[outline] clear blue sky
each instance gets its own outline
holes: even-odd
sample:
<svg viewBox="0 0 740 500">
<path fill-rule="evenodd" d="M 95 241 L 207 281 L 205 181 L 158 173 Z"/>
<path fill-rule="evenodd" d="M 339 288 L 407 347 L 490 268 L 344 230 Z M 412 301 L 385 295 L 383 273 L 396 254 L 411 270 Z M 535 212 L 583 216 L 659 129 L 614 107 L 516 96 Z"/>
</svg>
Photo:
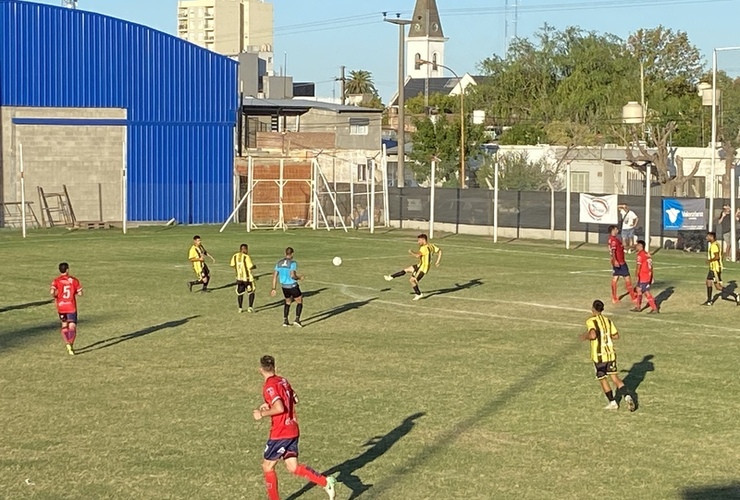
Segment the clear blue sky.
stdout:
<svg viewBox="0 0 740 500">
<path fill-rule="evenodd" d="M 338 76 L 340 66 L 371 71 L 382 96 L 388 100 L 397 86 L 397 28 L 382 22 L 382 11 L 410 16 L 415 0 L 271 0 L 275 7 L 275 46 L 276 71 L 282 64 L 286 52 L 288 71 L 298 81 L 316 81 L 319 95 L 330 96 L 336 88 L 333 79 Z M 710 64 L 712 48 L 740 45 L 740 0 L 519 0 L 520 8 L 517 34 L 521 37 L 529 36 L 546 22 L 559 29 L 573 25 L 589 30 L 613 33 L 623 38 L 640 27 L 654 27 L 660 24 L 687 32 L 692 42 L 701 49 Z M 459 73 L 475 72 L 477 63 L 494 53 L 501 54 L 504 44 L 504 0 L 437 0 L 445 34 L 449 39 L 446 51 L 447 64 Z M 126 19 L 170 33 L 175 33 L 177 0 L 79 0 L 79 8 Z M 740 51 L 722 55 L 719 66 L 740 75 Z M 39 0 L 43 3 L 60 5 L 61 0 Z"/>
</svg>

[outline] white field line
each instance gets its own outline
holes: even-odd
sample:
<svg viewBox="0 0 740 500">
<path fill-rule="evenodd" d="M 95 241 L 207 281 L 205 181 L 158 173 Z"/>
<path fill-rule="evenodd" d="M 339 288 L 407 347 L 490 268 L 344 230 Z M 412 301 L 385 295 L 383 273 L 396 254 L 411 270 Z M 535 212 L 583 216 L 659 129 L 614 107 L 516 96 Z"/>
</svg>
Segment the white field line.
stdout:
<svg viewBox="0 0 740 500">
<path fill-rule="evenodd" d="M 448 296 L 442 297 L 436 296 L 437 299 L 457 300 L 508 304 L 551 309 L 587 314 L 591 312 L 586 309 L 532 302 L 514 301 L 499 299 L 491 299 L 456 297 Z M 721 330 L 740 334 L 740 329 L 717 325 L 688 323 L 684 321 L 672 320 L 646 315 L 639 315 L 640 319 L 659 323 L 670 324 L 714 330 Z M 465 311 L 435 308 L 434 311 L 455 314 L 461 317 L 465 315 L 479 316 L 520 321 L 523 317 L 514 317 L 474 311 Z M 317 282 L 315 283 L 339 287 L 344 294 L 357 299 L 367 300 L 372 297 L 360 297 L 350 293 L 348 288 L 357 288 L 370 291 L 379 292 L 379 289 L 329 282 Z M 682 335 L 721 338 L 738 338 L 733 336 L 694 332 L 672 332 Z M 383 300 L 376 300 L 372 303 L 384 304 L 413 309 L 431 309 L 410 304 L 406 304 Z M 569 326 L 583 327 L 585 324 L 574 324 L 548 320 L 535 320 L 527 317 L 527 321 L 539 322 Z M 631 316 L 618 314 L 619 319 L 638 319 L 638 316 Z M 446 314 L 438 316 L 445 317 L 450 317 Z M 606 314 L 611 316 L 615 314 Z"/>
</svg>

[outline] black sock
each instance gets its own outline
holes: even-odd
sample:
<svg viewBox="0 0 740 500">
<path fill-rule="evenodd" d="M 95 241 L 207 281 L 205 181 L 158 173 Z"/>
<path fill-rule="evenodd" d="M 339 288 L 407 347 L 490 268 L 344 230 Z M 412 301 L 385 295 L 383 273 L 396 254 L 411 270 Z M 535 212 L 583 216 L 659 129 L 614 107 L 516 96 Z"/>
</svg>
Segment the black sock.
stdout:
<svg viewBox="0 0 740 500">
<path fill-rule="evenodd" d="M 712 301 L 712 297 L 713 289 L 710 285 L 708 288 L 707 286 L 707 302 L 711 302 Z"/>
<path fill-rule="evenodd" d="M 614 400 L 614 396 L 613 391 L 609 390 L 611 391 L 606 392 L 605 395 L 609 402 L 615 401 Z"/>
<path fill-rule="evenodd" d="M 291 305 L 286 303 L 284 306 L 284 317 L 285 321 L 287 321 L 290 310 Z"/>
<path fill-rule="evenodd" d="M 254 293 L 250 293 L 249 296 L 249 307 L 252 308 L 254 304 L 255 296 L 255 294 Z"/>
<path fill-rule="evenodd" d="M 414 291 L 416 295 L 421 295 L 421 292 L 417 284 L 413 288 Z"/>
<path fill-rule="evenodd" d="M 405 275 L 406 273 L 407 272 L 403 270 L 398 272 L 397 272 L 391 275 L 392 278 L 397 278 Z"/>
<path fill-rule="evenodd" d="M 296 309 L 296 321 L 300 321 L 300 319 L 302 312 L 303 308 L 303 304 L 302 303 L 298 303 Z"/>
<path fill-rule="evenodd" d="M 238 295 L 237 297 L 238 303 L 238 307 L 241 309 L 243 306 L 243 295 Z"/>
<path fill-rule="evenodd" d="M 194 286 L 202 283 L 202 281 L 201 280 L 197 280 L 195 281 L 191 281 L 188 283 L 192 286 Z"/>
</svg>

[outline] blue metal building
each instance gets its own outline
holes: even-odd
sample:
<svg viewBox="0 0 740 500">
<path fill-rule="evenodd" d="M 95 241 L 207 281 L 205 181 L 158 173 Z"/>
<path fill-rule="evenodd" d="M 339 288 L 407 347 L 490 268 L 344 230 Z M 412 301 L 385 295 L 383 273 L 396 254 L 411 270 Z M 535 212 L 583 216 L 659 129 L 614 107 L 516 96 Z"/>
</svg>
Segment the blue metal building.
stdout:
<svg viewBox="0 0 740 500">
<path fill-rule="evenodd" d="M 128 210 L 128 219 L 134 221 L 160 221 L 172 218 L 188 223 L 209 223 L 225 221 L 231 211 L 233 197 L 234 127 L 237 109 L 237 62 L 164 33 L 139 25 L 94 13 L 16 0 L 0 0 L 0 106 L 66 108 L 124 108 L 127 118 L 115 124 L 126 127 Z M 94 119 L 84 125 L 95 125 Z"/>
</svg>

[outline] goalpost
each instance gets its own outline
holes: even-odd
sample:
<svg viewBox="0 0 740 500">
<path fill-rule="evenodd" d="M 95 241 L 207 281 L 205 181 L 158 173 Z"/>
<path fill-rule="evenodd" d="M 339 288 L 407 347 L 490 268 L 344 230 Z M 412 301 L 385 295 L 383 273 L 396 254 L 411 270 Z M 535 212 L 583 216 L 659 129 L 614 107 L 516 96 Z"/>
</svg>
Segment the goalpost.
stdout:
<svg viewBox="0 0 740 500">
<path fill-rule="evenodd" d="M 334 161 L 339 161 L 342 165 L 327 176 L 320 160 L 322 156 L 331 156 L 322 152 L 309 159 L 301 159 L 281 157 L 248 157 L 245 185 L 235 186 L 235 207 L 221 227 L 220 232 L 224 231 L 230 222 L 238 222 L 240 210 L 244 216 L 247 232 L 257 229 L 286 230 L 291 227 L 309 227 L 313 229 L 340 229 L 346 232 L 352 227 L 358 228 L 364 221 L 372 234 L 377 226 L 389 227 L 387 179 L 387 161 L 384 149 L 380 159 L 370 158 L 363 164 L 355 164 L 342 158 L 332 157 Z M 235 171 L 235 181 L 240 178 L 239 173 Z M 244 195 L 238 197 L 245 186 Z"/>
</svg>

